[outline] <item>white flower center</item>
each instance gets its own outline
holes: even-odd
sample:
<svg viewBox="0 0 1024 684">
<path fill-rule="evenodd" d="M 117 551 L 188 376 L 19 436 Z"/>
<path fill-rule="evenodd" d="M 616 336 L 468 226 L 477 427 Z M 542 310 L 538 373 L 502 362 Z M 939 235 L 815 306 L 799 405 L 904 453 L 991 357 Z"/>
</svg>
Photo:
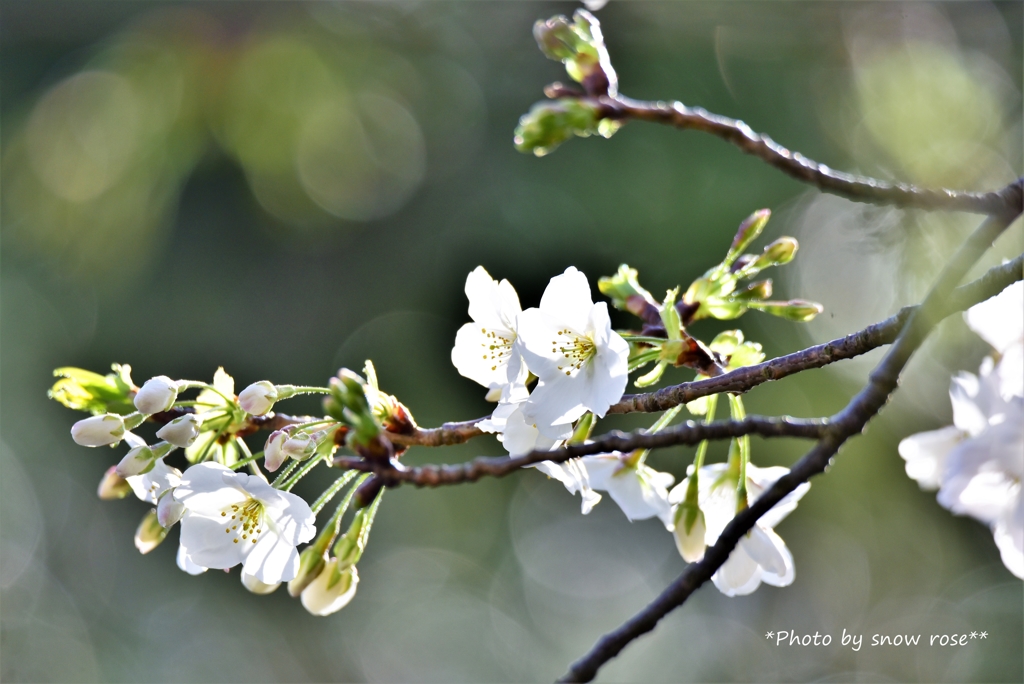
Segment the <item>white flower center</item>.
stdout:
<svg viewBox="0 0 1024 684">
<path fill-rule="evenodd" d="M 484 335 L 487 341 L 480 343 L 484 350 L 482 360 L 494 362 L 490 369 L 493 371 L 500 365 L 507 362 L 507 358 L 511 356 L 513 343 L 515 342 L 515 336 L 513 333 L 511 338 L 506 335 L 508 331 L 488 330 L 481 327 L 481 331 Z"/>
<path fill-rule="evenodd" d="M 250 497 L 243 503 L 230 505 L 222 510 L 221 517 L 227 518 L 225 532 L 230 535 L 234 534 L 233 543 L 239 543 L 239 539 L 255 544 L 264 530 L 263 524 L 264 512 L 264 507 L 262 503 Z"/>
<path fill-rule="evenodd" d="M 579 371 L 582 367 L 596 352 L 595 344 L 589 336 L 582 336 L 568 329 L 558 330 L 556 339 L 552 341 L 552 353 L 560 353 L 564 358 L 564 363 L 557 368 L 565 373 L 569 377 L 575 371 Z"/>
</svg>

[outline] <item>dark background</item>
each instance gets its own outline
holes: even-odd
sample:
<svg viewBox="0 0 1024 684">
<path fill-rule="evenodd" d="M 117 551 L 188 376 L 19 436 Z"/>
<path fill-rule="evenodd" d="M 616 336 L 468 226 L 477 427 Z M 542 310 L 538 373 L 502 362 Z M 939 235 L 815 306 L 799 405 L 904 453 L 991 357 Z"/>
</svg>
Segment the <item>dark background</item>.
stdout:
<svg viewBox="0 0 1024 684">
<path fill-rule="evenodd" d="M 174 567 L 176 534 L 147 557 L 137 554 L 131 536 L 146 507 L 139 501 L 99 502 L 95 484 L 123 452 L 77 448 L 67 431 L 78 416 L 44 397 L 54 367 L 72 364 L 104 373 L 111 362 L 131 363 L 137 384 L 154 375 L 208 379 L 220 364 L 243 386 L 264 377 L 280 383 L 322 384 L 340 367 L 374 359 L 383 387 L 408 405 L 422 426 L 488 413 L 482 390 L 456 373 L 448 358 L 455 332 L 467 318 L 463 279 L 478 264 L 514 283 L 525 306 L 536 305 L 548 279 L 572 263 L 595 281 L 627 261 L 653 293 L 688 283 L 722 257 L 740 220 L 759 207 L 774 210 L 764 238 L 796 235 L 802 252 L 775 280 L 778 295 L 822 301 L 827 311 L 812 324 L 789 323 L 752 313 L 735 322 L 772 357 L 855 330 L 914 300 L 976 218 L 870 208 L 816 193 L 710 136 L 631 123 L 611 139 L 573 140 L 542 160 L 514 151 L 511 130 L 548 82 L 567 78 L 532 42 L 532 22 L 576 7 L 567 3 L 155 3 L 4 1 L 0 26 L 0 137 L 2 141 L 2 496 L 0 573 L 2 672 L 5 681 L 527 681 L 552 679 L 596 640 L 653 598 L 684 567 L 667 532 L 655 520 L 630 524 L 608 498 L 587 518 L 561 486 L 534 472 L 439 490 L 400 489 L 387 494 L 360 570 L 356 600 L 332 618 L 313 618 L 282 590 L 266 598 L 246 593 L 234 572 L 190 577 Z M 602 672 L 609 681 L 1021 681 L 1022 587 L 1002 565 L 988 529 L 973 520 L 953 517 L 906 476 L 895 446 L 908 434 L 950 423 L 949 373 L 977 369 L 985 346 L 954 316 L 914 362 L 898 396 L 864 436 L 853 441 L 779 529 L 796 558 L 796 583 L 729 600 L 709 585 Z M 739 119 L 829 166 L 926 184 L 987 191 L 1021 175 L 1022 4 L 613 2 L 599 13 L 624 93 L 636 98 L 673 98 Z M 863 382 L 875 355 L 754 389 L 746 402 L 753 413 L 823 416 L 839 409 Z M 864 635 L 989 632 L 963 648 L 843 648 L 841 630 Z M 458 448 L 408 453 L 415 464 L 504 453 L 490 437 Z M 807 445 L 754 440 L 754 463 L 790 465 Z M 774 647 L 767 630 L 832 634 L 830 647 Z M 652 456 L 651 465 L 682 476 L 693 450 L 678 448 Z M 979 270 L 1023 249 L 1019 227 L 1004 237 Z M 646 422 L 634 416 L 604 421 L 599 429 L 640 427 Z M 314 498 L 331 474 L 317 473 L 299 491 Z M 693 330 L 707 341 L 726 325 L 709 323 Z M 299 399 L 282 409 L 316 412 L 316 401 Z"/>
</svg>

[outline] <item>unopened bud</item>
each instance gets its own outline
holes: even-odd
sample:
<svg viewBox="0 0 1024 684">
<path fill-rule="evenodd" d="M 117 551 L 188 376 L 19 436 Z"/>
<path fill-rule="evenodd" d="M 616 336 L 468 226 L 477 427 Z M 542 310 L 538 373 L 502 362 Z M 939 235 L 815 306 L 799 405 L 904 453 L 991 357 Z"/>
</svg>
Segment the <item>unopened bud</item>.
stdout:
<svg viewBox="0 0 1024 684">
<path fill-rule="evenodd" d="M 71 433 L 73 440 L 81 446 L 94 447 L 110 445 L 119 442 L 125 434 L 125 425 L 121 416 L 109 413 L 101 416 L 95 416 L 78 421 L 72 426 Z"/>
<path fill-rule="evenodd" d="M 169 489 L 160 496 L 156 511 L 159 524 L 166 529 L 171 527 L 183 517 L 185 510 L 184 505 L 173 498 L 173 489 Z"/>
<path fill-rule="evenodd" d="M 144 445 L 131 449 L 116 466 L 117 474 L 125 478 L 140 475 L 152 469 L 154 465 L 156 457 L 150 447 Z"/>
<path fill-rule="evenodd" d="M 247 386 L 238 396 L 238 403 L 243 410 L 252 415 L 263 415 L 270 411 L 276 401 L 280 398 L 278 388 L 272 383 L 268 381 L 260 381 Z"/>
<path fill-rule="evenodd" d="M 326 616 L 338 611 L 347 605 L 355 595 L 359 579 L 357 569 L 353 566 L 341 569 L 338 558 L 332 558 L 321 573 L 301 592 L 301 601 L 303 605 L 311 614 L 319 616 Z"/>
<path fill-rule="evenodd" d="M 177 447 L 186 448 L 192 445 L 195 441 L 199 434 L 200 419 L 194 414 L 186 414 L 175 419 L 170 422 L 157 431 L 156 436 L 164 440 Z"/>
<path fill-rule="evenodd" d="M 546 20 L 538 20 L 533 27 L 533 34 L 538 45 L 543 54 L 554 61 L 564 61 L 571 58 L 576 54 L 577 46 L 580 41 L 579 37 L 574 33 L 568 20 L 565 16 L 559 15 Z"/>
<path fill-rule="evenodd" d="M 585 137 L 598 133 L 598 108 L 594 103 L 571 98 L 562 98 L 557 100 L 536 103 L 529 112 L 521 117 L 514 133 L 514 142 L 517 149 L 522 152 L 531 152 L 537 156 L 543 156 L 551 152 L 559 145 L 574 136 Z"/>
<path fill-rule="evenodd" d="M 315 453 L 317 446 L 317 441 L 314 436 L 307 433 L 300 433 L 286 439 L 281 447 L 281 451 L 288 457 L 298 461 L 306 460 Z"/>
<path fill-rule="evenodd" d="M 107 500 L 115 500 L 123 498 L 132 491 L 131 487 L 125 479 L 116 473 L 116 466 L 111 466 L 105 473 L 99 485 L 97 492 L 100 499 Z"/>
<path fill-rule="evenodd" d="M 810 321 L 823 311 L 823 306 L 818 303 L 802 300 L 791 300 L 786 302 L 751 302 L 750 306 L 766 313 L 790 320 L 802 322 Z"/>
<path fill-rule="evenodd" d="M 283 430 L 275 430 L 269 436 L 264 449 L 264 467 L 269 472 L 275 472 L 284 462 L 288 456 L 283 449 L 283 445 L 289 440 L 289 433 Z"/>
<path fill-rule="evenodd" d="M 638 271 L 630 267 L 626 264 L 622 264 L 614 276 L 599 278 L 598 287 L 601 292 L 612 300 L 612 304 L 615 308 L 628 311 L 639 317 L 648 323 L 657 323 L 660 319 L 658 308 L 658 304 L 652 295 L 638 283 Z"/>
<path fill-rule="evenodd" d="M 756 211 L 741 223 L 725 260 L 726 265 L 733 263 L 748 245 L 760 235 L 769 219 L 771 214 L 769 208 Z"/>
<path fill-rule="evenodd" d="M 750 284 L 745 288 L 732 294 L 731 298 L 735 300 L 747 301 L 750 300 L 762 300 L 771 297 L 773 290 L 772 279 L 766 279 L 764 280 L 755 282 Z"/>
<path fill-rule="evenodd" d="M 264 595 L 274 592 L 281 584 L 281 582 L 270 584 L 264 583 L 255 576 L 248 573 L 243 569 L 241 572 L 241 582 L 246 589 L 255 594 Z"/>
<path fill-rule="evenodd" d="M 327 562 L 327 548 L 334 539 L 329 536 L 317 538 L 316 543 L 307 547 L 300 555 L 300 566 L 295 578 L 288 582 L 288 593 L 293 597 L 299 596 L 307 586 L 321 574 Z"/>
<path fill-rule="evenodd" d="M 141 413 L 149 415 L 166 411 L 172 407 L 177 397 L 178 383 L 165 376 L 156 376 L 146 381 L 136 394 L 134 400 L 134 405 Z"/>
<path fill-rule="evenodd" d="M 703 511 L 696 507 L 691 507 L 681 503 L 674 531 L 674 537 L 677 549 L 684 560 L 691 563 L 699 561 L 703 558 L 706 546 L 706 526 Z"/>
<path fill-rule="evenodd" d="M 146 554 L 153 550 L 163 541 L 167 534 L 167 529 L 160 525 L 157 516 L 156 511 L 151 509 L 143 518 L 135 534 L 135 546 L 142 554 Z"/>
<path fill-rule="evenodd" d="M 798 243 L 796 239 L 789 237 L 782 237 L 765 247 L 764 252 L 760 255 L 748 266 L 744 269 L 745 273 L 752 275 L 766 268 L 785 264 L 793 259 L 798 249 Z"/>
</svg>

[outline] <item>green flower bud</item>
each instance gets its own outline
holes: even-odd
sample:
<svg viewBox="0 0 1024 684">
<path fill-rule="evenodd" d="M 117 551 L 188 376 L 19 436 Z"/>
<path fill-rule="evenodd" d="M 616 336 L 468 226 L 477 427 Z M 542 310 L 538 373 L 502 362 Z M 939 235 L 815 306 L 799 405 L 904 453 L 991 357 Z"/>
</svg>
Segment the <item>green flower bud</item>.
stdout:
<svg viewBox="0 0 1024 684">
<path fill-rule="evenodd" d="M 614 307 L 631 313 L 648 322 L 653 322 L 654 317 L 658 315 L 658 304 L 651 294 L 638 283 L 638 271 L 625 264 L 621 264 L 615 276 L 601 277 L 598 282 L 598 287 L 601 293 L 610 298 Z"/>
<path fill-rule="evenodd" d="M 542 52 L 550 59 L 563 62 L 570 77 L 583 85 L 590 96 L 615 95 L 617 91 L 617 77 L 611 65 L 598 20 L 586 10 L 576 10 L 571 24 L 566 17 L 559 15 L 545 21 L 538 21 L 534 27 L 534 36 Z"/>
<path fill-rule="evenodd" d="M 107 500 L 113 500 L 122 499 L 128 494 L 133 491 L 127 481 L 116 473 L 116 466 L 111 466 L 106 472 L 99 485 L 97 492 L 100 499 Z"/>
<path fill-rule="evenodd" d="M 536 103 L 529 112 L 521 117 L 514 135 L 514 142 L 517 149 L 522 152 L 531 152 L 538 156 L 543 156 L 551 152 L 559 145 L 574 136 L 587 137 L 598 132 L 598 107 L 593 103 L 572 98 L 563 98 L 555 100 Z"/>
<path fill-rule="evenodd" d="M 773 315 L 790 320 L 802 322 L 810 321 L 823 311 L 823 306 L 818 303 L 803 300 L 795 299 L 785 302 L 751 302 L 749 306 Z"/>
<path fill-rule="evenodd" d="M 533 27 L 533 34 L 542 53 L 550 59 L 557 61 L 564 61 L 573 58 L 577 52 L 577 47 L 581 42 L 577 34 L 573 31 L 567 18 L 561 14 L 546 20 L 538 20 Z"/>
<path fill-rule="evenodd" d="M 316 579 L 325 568 L 327 561 L 326 551 L 333 539 L 332 535 L 321 535 L 313 544 L 304 549 L 300 555 L 300 566 L 296 576 L 288 582 L 288 593 L 293 597 L 299 596 L 306 587 Z"/>
<path fill-rule="evenodd" d="M 772 279 L 766 279 L 749 284 L 746 288 L 732 294 L 731 298 L 735 300 L 745 301 L 754 300 L 761 300 L 769 298 L 772 295 L 773 289 Z"/>
<path fill-rule="evenodd" d="M 740 224 L 737 233 L 724 261 L 726 265 L 732 264 L 748 245 L 759 236 L 770 217 L 771 213 L 770 209 L 763 209 L 754 212 Z"/>
<path fill-rule="evenodd" d="M 798 248 L 798 243 L 796 239 L 791 237 L 782 237 L 768 245 L 760 255 L 738 273 L 739 277 L 750 277 L 769 267 L 782 265 L 787 263 L 793 259 Z"/>
</svg>

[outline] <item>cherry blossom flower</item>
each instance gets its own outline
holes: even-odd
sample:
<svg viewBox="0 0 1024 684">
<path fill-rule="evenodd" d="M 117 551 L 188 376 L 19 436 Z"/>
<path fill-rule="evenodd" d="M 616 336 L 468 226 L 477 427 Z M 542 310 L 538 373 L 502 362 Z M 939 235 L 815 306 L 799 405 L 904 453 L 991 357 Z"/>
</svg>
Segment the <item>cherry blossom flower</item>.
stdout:
<svg viewBox="0 0 1024 684">
<path fill-rule="evenodd" d="M 787 495 L 760 518 L 750 532 L 742 537 L 728 559 L 712 577 L 715 586 L 726 596 L 746 595 L 755 591 L 762 582 L 775 586 L 788 586 L 795 578 L 793 558 L 786 545 L 773 528 L 795 509 L 799 500 L 809 489 L 809 483 L 803 483 Z M 699 472 L 698 491 L 699 506 L 703 514 L 706 527 L 705 544 L 709 546 L 715 544 L 723 530 L 736 515 L 737 505 L 735 476 L 729 477 L 729 464 L 719 463 L 702 467 Z M 752 503 L 789 470 L 783 467 L 759 468 L 749 463 L 746 468 L 748 501 Z M 671 493 L 672 501 L 682 501 L 689 483 L 687 477 Z M 694 560 L 703 557 L 703 551 Z"/>
<path fill-rule="evenodd" d="M 629 455 L 613 453 L 581 457 L 579 466 L 585 471 L 592 489 L 607 492 L 619 506 L 630 521 L 657 517 L 667 524 L 671 523 L 672 506 L 669 501 L 668 487 L 672 485 L 674 478 L 671 474 L 657 471 L 643 464 L 631 464 Z"/>
<path fill-rule="evenodd" d="M 625 340 L 612 330 L 606 303 L 593 303 L 587 277 L 574 267 L 569 267 L 563 274 L 552 278 L 543 295 L 539 307 L 526 310 L 519 317 L 519 342 L 528 368 L 540 379 L 523 410 L 525 417 L 549 438 L 556 438 L 561 426 L 574 421 L 589 411 L 602 418 L 610 406 L 621 398 L 627 384 L 629 347 Z"/>
<path fill-rule="evenodd" d="M 481 265 L 467 276 L 465 292 L 469 301 L 469 315 L 473 322 L 463 325 L 457 333 L 454 347 L 451 353 L 452 363 L 462 375 L 490 389 L 487 397 L 496 400 L 505 388 L 513 383 L 525 380 L 525 370 L 517 340 L 517 318 L 522 311 L 517 293 L 507 280 L 495 281 Z"/>
<path fill-rule="evenodd" d="M 136 394 L 134 398 L 134 405 L 142 413 L 148 415 L 166 411 L 172 407 L 177 397 L 179 384 L 166 376 L 156 376 L 146 381 Z"/>
<path fill-rule="evenodd" d="M 955 425 L 910 436 L 899 444 L 899 453 L 906 461 L 906 471 L 925 491 L 938 489 L 937 502 L 955 514 L 971 516 L 990 526 L 1004 565 L 1016 576 L 1024 578 L 1024 499 L 1021 492 L 1021 483 L 1024 478 L 1024 396 L 1003 396 L 1004 384 L 989 358 L 981 367 L 980 377 L 964 372 L 953 379 L 950 391 Z"/>
<path fill-rule="evenodd" d="M 184 474 L 179 485 L 174 491 L 174 498 L 185 506 L 186 513 L 181 522 L 181 542 L 189 559 L 198 566 L 223 569 L 242 563 L 244 571 L 269 585 L 295 578 L 299 564 L 298 544 L 308 541 L 315 534 L 314 515 L 305 501 L 293 494 L 275 489 L 258 477 L 235 472 L 219 464 L 207 462 L 191 466 Z"/>
<path fill-rule="evenodd" d="M 536 425 L 526 418 L 523 409 L 530 396 L 525 384 L 514 383 L 506 391 L 506 396 L 501 400 L 489 419 L 481 421 L 478 425 L 483 432 L 497 433 L 498 438 L 511 456 L 523 455 L 535 450 L 550 450 L 558 447 L 572 435 L 573 428 L 571 423 L 554 426 L 548 431 L 551 437 L 541 434 Z"/>
</svg>

